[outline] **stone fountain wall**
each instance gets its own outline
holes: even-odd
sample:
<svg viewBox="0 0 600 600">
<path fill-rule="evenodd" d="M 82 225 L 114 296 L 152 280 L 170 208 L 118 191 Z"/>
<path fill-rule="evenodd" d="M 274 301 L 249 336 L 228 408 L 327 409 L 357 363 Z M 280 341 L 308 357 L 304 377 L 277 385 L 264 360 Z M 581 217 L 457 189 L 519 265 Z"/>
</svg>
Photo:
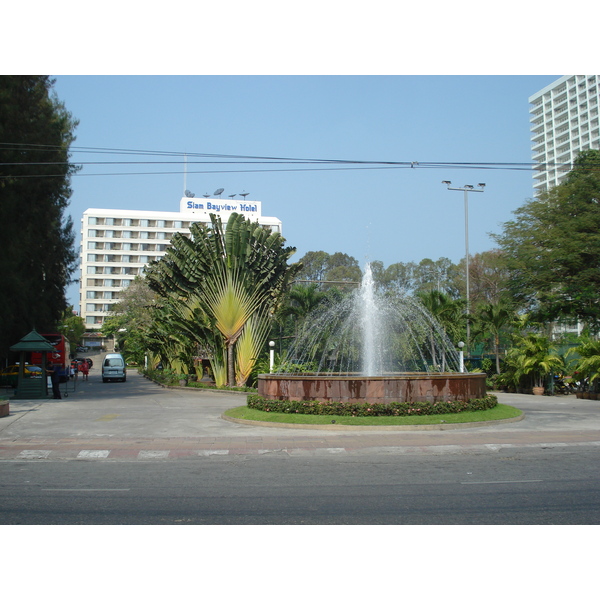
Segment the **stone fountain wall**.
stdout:
<svg viewBox="0 0 600 600">
<path fill-rule="evenodd" d="M 258 378 L 258 394 L 267 399 L 286 399 L 299 401 L 314 400 L 325 402 L 374 403 L 411 402 L 456 400 L 463 401 L 486 397 L 486 373 L 442 373 L 438 374 L 418 373 L 407 373 L 372 377 L 335 375 L 315 375 L 261 374 Z"/>
</svg>

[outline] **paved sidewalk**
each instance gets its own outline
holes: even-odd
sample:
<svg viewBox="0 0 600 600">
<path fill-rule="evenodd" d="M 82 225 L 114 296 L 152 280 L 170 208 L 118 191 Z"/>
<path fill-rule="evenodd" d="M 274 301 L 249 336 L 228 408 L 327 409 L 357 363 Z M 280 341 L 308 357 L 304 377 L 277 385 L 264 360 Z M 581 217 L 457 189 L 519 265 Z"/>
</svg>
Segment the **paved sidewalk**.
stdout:
<svg viewBox="0 0 600 600">
<path fill-rule="evenodd" d="M 445 453 L 496 452 L 513 447 L 600 446 L 600 402 L 577 399 L 573 396 L 543 397 L 514 394 L 498 394 L 499 401 L 525 410 L 525 419 L 517 422 L 489 424 L 484 426 L 434 431 L 390 430 L 384 428 L 352 430 L 341 428 L 327 430 L 263 427 L 231 422 L 221 417 L 228 408 L 245 404 L 245 394 L 181 389 L 166 389 L 151 382 L 134 372 L 128 372 L 128 382 L 102 384 L 98 374 L 93 371 L 88 382 L 79 381 L 63 400 L 11 400 L 10 415 L 0 419 L 0 460 L 169 460 L 190 457 L 213 457 L 237 455 L 283 454 L 293 456 L 369 453 L 436 454 Z"/>
</svg>

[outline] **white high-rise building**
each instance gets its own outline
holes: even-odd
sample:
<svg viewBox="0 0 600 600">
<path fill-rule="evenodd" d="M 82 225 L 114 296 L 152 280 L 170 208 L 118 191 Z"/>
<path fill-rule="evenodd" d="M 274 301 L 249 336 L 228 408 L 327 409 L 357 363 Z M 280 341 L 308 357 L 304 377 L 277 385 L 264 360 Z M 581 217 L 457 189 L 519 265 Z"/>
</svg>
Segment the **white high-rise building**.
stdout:
<svg viewBox="0 0 600 600">
<path fill-rule="evenodd" d="M 600 75 L 574 75 L 561 77 L 529 98 L 533 160 L 538 163 L 534 172 L 534 187 L 536 195 L 559 184 L 571 168 L 574 161 L 580 152 L 591 149 L 600 149 L 599 105 Z"/>
<path fill-rule="evenodd" d="M 180 202 L 180 212 L 171 212 L 116 209 L 88 209 L 83 213 L 81 235 L 80 313 L 88 330 L 100 329 L 107 314 L 119 300 L 121 292 L 126 289 L 137 275 L 142 275 L 146 264 L 163 256 L 176 231 L 189 236 L 191 223 L 210 223 L 210 213 L 219 215 L 225 225 L 232 212 L 240 213 L 271 231 L 282 232 L 281 221 L 274 217 L 261 216 L 261 202 L 251 201 L 226 201 L 219 198 L 195 198 L 183 197 Z"/>
</svg>

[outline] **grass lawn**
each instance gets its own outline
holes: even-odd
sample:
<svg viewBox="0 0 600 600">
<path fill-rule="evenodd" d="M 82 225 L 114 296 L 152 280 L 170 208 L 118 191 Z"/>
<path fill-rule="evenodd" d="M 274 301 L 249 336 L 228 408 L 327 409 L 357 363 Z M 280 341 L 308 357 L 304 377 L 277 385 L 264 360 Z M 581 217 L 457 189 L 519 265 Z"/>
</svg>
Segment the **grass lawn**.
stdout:
<svg viewBox="0 0 600 600">
<path fill-rule="evenodd" d="M 251 409 L 245 406 L 237 407 L 226 411 L 225 415 L 232 418 L 247 420 L 289 424 L 325 425 L 334 423 L 340 425 L 367 426 L 429 425 L 434 425 L 442 423 L 467 423 L 500 420 L 519 417 L 523 411 L 507 405 L 499 404 L 492 409 L 479 411 L 457 413 L 442 415 L 434 415 L 375 417 L 359 417 L 328 415 L 310 415 L 268 412 Z"/>
</svg>

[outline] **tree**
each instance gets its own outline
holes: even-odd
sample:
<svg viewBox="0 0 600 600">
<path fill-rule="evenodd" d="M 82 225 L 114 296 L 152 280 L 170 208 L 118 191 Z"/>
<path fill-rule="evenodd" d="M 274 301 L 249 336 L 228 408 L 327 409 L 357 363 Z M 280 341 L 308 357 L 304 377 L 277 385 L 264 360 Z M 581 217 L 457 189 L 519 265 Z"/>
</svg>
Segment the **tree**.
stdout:
<svg viewBox="0 0 600 600">
<path fill-rule="evenodd" d="M 564 367 L 564 360 L 558 355 L 556 345 L 545 335 L 534 333 L 530 333 L 523 337 L 515 337 L 515 344 L 507 353 L 506 362 L 508 366 L 507 374 L 516 385 L 525 385 L 526 381 L 534 387 L 544 387 L 544 379 L 551 373 L 561 373 Z"/>
<path fill-rule="evenodd" d="M 325 275 L 327 271 L 330 255 L 323 251 L 309 251 L 304 255 L 300 261 L 302 265 L 301 278 L 310 281 L 319 282 L 326 279 Z"/>
<path fill-rule="evenodd" d="M 382 263 L 375 261 L 376 268 L 373 271 L 373 278 L 379 288 L 386 293 L 397 294 L 411 293 L 415 288 L 415 273 L 416 266 L 414 262 L 404 263 L 400 262 L 392 264 L 384 269 Z"/>
<path fill-rule="evenodd" d="M 564 182 L 514 211 L 515 219 L 504 224 L 503 233 L 494 236 L 504 254 L 506 267 L 509 273 L 508 287 L 515 301 L 545 321 L 564 320 L 568 321 L 583 320 L 596 332 L 600 329 L 600 221 L 600 151 L 592 150 L 581 153 Z"/>
<path fill-rule="evenodd" d="M 326 275 L 328 281 L 339 282 L 360 282 L 362 278 L 362 273 L 358 262 L 355 258 L 340 252 L 336 252 L 328 259 L 328 267 Z"/>
<path fill-rule="evenodd" d="M 261 348 L 269 331 L 259 321 L 270 319 L 281 303 L 285 290 L 300 268 L 300 264 L 288 265 L 287 261 L 296 250 L 292 247 L 284 247 L 285 239 L 278 233 L 272 232 L 234 212 L 224 227 L 219 217 L 211 215 L 211 228 L 195 223 L 191 228 L 191 238 L 176 233 L 164 257 L 150 265 L 146 275 L 151 288 L 164 299 L 166 308 L 186 303 L 203 313 L 202 320 L 214 331 L 221 332 L 222 347 L 212 346 L 213 366 L 223 367 L 222 358 L 225 349 L 228 384 L 234 385 L 236 372 L 234 347 L 247 325 L 252 323 L 244 347 Z M 249 373 L 248 365 L 242 365 L 238 356 L 237 373 Z M 254 364 L 259 356 L 248 356 L 247 352 L 243 355 Z M 214 344 L 215 338 L 205 340 L 209 344 Z"/>
<path fill-rule="evenodd" d="M 473 324 L 473 336 L 492 337 L 493 347 L 496 363 L 496 373 L 500 374 L 500 336 L 507 326 L 515 322 L 516 314 L 512 307 L 504 303 L 501 302 L 497 303 L 492 303 L 480 304 L 475 312 Z"/>
<path fill-rule="evenodd" d="M 441 257 L 436 262 L 428 258 L 421 260 L 414 270 L 415 288 L 418 292 L 429 292 L 433 290 L 447 295 L 455 299 L 460 296 L 454 282 L 457 266 L 452 263 L 449 258 Z"/>
<path fill-rule="evenodd" d="M 298 320 L 302 320 L 320 304 L 326 296 L 326 292 L 319 292 L 317 283 L 309 284 L 297 284 L 293 285 L 287 295 L 286 301 L 279 312 L 282 317 L 291 316 Z"/>
<path fill-rule="evenodd" d="M 457 343 L 458 338 L 462 337 L 462 326 L 465 303 L 462 299 L 453 299 L 448 295 L 436 290 L 431 290 L 428 292 L 421 292 L 417 293 L 417 297 L 430 314 L 452 340 Z M 433 328 L 430 334 L 431 352 L 434 362 L 434 367 L 439 366 L 435 363 L 436 357 L 434 338 L 434 332 Z M 445 370 L 445 356 L 442 356 L 442 369 Z"/>
<path fill-rule="evenodd" d="M 574 372 L 573 378 L 582 383 L 587 379 L 587 384 L 592 388 L 596 385 L 597 380 L 600 379 L 600 340 L 591 339 L 588 335 L 581 337 L 579 345 L 571 348 L 567 351 L 566 356 L 576 355 L 575 364 L 570 365 Z"/>
<path fill-rule="evenodd" d="M 70 177 L 78 169 L 69 162 L 69 149 L 77 123 L 52 91 L 53 81 L 46 76 L 0 76 L 0 221 L 3 225 L 0 270 L 2 277 L 0 288 L 0 355 L 7 355 L 8 347 L 34 327 L 41 331 L 54 329 L 67 307 L 65 290 L 76 267 L 73 226 L 70 218 L 63 216 L 71 194 Z"/>
<path fill-rule="evenodd" d="M 470 256 L 469 265 L 469 293 L 471 306 L 475 308 L 478 304 L 497 303 L 507 296 L 509 273 L 506 267 L 502 251 L 497 248 Z M 465 258 L 463 258 L 453 270 L 453 284 L 458 293 L 462 296 L 466 296 Z"/>
<path fill-rule="evenodd" d="M 77 345 L 80 345 L 83 336 L 86 330 L 85 322 L 82 318 L 74 314 L 73 307 L 69 306 L 65 312 L 57 328 L 58 331 L 68 338 L 72 351 L 74 351 Z"/>
<path fill-rule="evenodd" d="M 127 359 L 137 362 L 142 363 L 148 347 L 148 336 L 153 323 L 155 309 L 157 305 L 158 296 L 149 287 L 146 280 L 137 276 L 122 293 L 118 303 L 112 306 L 112 310 L 102 326 L 103 335 L 114 337 L 119 347 Z"/>
<path fill-rule="evenodd" d="M 312 282 L 341 282 L 357 283 L 361 281 L 362 275 L 358 261 L 354 258 L 344 253 L 338 252 L 331 255 L 323 251 L 311 252 L 306 254 L 298 263 L 302 266 L 301 279 Z M 326 283 L 322 289 L 329 289 L 337 284 Z M 348 287 L 342 283 L 342 288 Z"/>
</svg>

